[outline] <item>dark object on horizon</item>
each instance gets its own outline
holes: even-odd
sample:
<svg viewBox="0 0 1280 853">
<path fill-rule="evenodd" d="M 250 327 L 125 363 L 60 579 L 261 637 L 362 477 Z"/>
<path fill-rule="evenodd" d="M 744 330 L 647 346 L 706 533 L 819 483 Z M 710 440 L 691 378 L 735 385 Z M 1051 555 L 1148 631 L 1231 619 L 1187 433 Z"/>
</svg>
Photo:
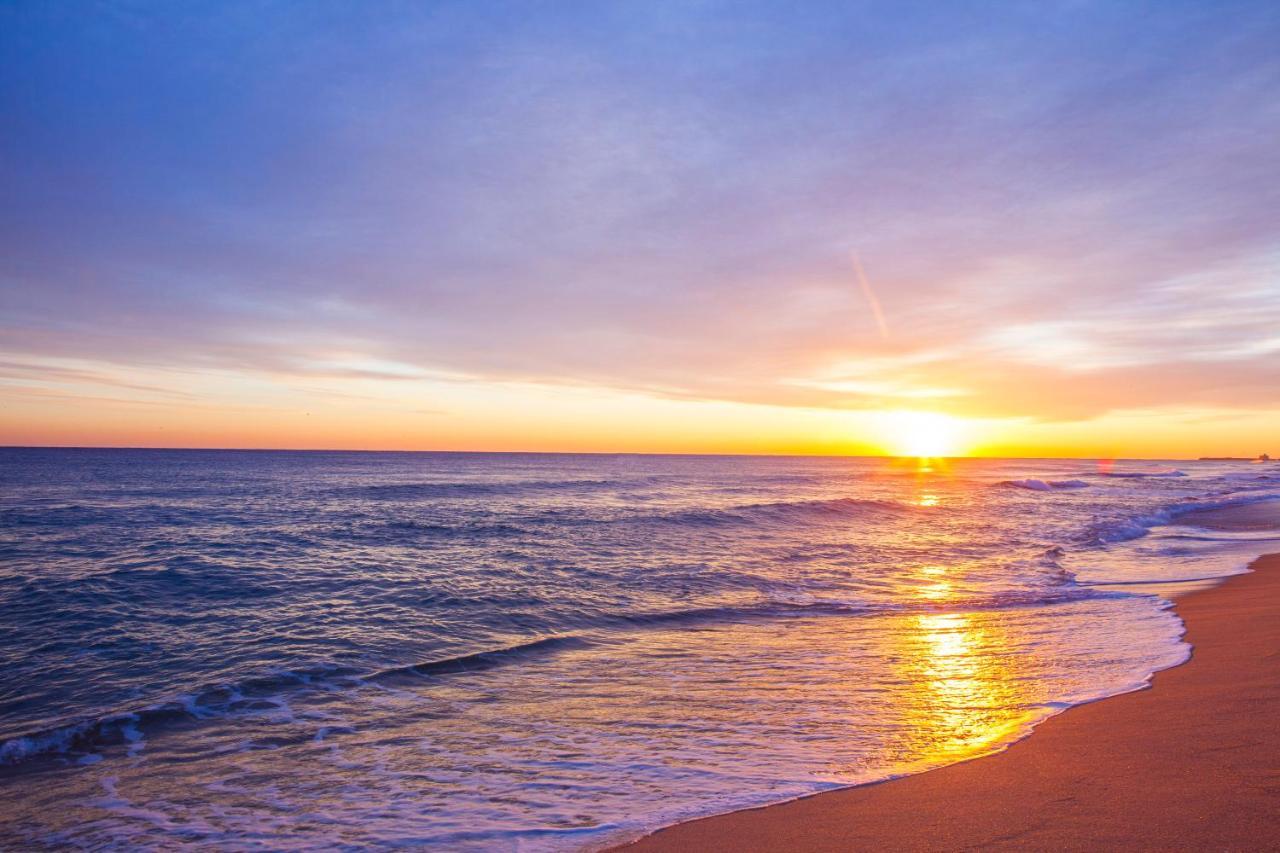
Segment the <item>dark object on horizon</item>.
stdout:
<svg viewBox="0 0 1280 853">
<path fill-rule="evenodd" d="M 1261 453 L 1257 458 L 1249 457 L 1200 457 L 1198 461 L 1231 461 L 1266 462 L 1273 461 L 1271 457 L 1266 453 Z"/>
</svg>

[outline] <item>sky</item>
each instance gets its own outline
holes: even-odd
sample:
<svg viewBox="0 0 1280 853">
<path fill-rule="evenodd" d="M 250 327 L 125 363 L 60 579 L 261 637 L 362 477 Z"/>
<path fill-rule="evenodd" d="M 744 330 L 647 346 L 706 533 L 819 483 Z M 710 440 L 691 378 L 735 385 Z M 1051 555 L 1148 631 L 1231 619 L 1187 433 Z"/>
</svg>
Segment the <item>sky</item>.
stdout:
<svg viewBox="0 0 1280 853">
<path fill-rule="evenodd" d="M 1280 3 L 1262 2 L 757 3 L 753 2 L 85 2 L 0 2 L 0 444 L 59 445 L 795 453 L 908 453 L 902 434 L 935 429 L 948 453 L 1169 457 L 1280 453 Z"/>
</svg>

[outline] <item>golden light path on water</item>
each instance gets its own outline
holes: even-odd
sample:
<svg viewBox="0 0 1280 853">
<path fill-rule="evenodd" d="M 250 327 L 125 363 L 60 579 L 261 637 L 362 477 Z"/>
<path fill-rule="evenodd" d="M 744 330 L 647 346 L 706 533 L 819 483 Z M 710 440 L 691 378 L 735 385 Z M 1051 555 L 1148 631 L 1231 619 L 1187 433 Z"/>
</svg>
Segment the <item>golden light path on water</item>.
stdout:
<svg viewBox="0 0 1280 853">
<path fill-rule="evenodd" d="M 901 641 L 898 662 L 899 686 L 892 700 L 899 722 L 897 742 L 890 746 L 890 752 L 901 756 L 910 769 L 922 769 L 985 754 L 1008 743 L 1044 712 L 1031 710 L 1038 697 L 1029 692 L 1021 696 L 1019 686 L 1031 684 L 1020 671 L 1019 656 L 1011 652 L 1023 638 L 1011 636 L 1004 613 L 946 611 L 947 602 L 956 598 L 955 586 L 943 565 L 920 566 L 913 580 L 921 605 L 939 610 L 906 615 L 894 635 Z M 935 506 L 939 501 L 935 494 L 922 494 L 918 505 Z"/>
<path fill-rule="evenodd" d="M 892 694 L 898 720 L 897 735 L 884 746 L 888 754 L 899 755 L 908 769 L 917 770 L 979 756 L 1004 746 L 1045 713 L 1031 707 L 1044 698 L 1029 691 L 1020 695 L 1020 685 L 1030 685 L 1026 673 L 1020 672 L 1019 655 L 1010 652 L 1026 639 L 1011 635 L 1004 613 L 950 611 L 947 604 L 962 606 L 957 585 L 947 565 L 923 565 L 909 580 L 922 607 L 934 611 L 902 616 L 893 633 L 901 642 L 896 658 L 900 689 Z M 922 508 L 941 508 L 945 499 L 936 482 L 950 474 L 948 458 L 922 455 L 901 459 L 901 468 L 917 477 L 913 503 Z M 941 422 L 930 416 L 907 419 L 918 427 L 906 437 L 919 446 L 931 437 L 927 430 Z"/>
<path fill-rule="evenodd" d="M 1017 710 L 1021 704 L 1017 689 L 1015 658 L 997 653 L 1002 641 L 992 625 L 984 625 L 979 613 L 918 614 L 915 618 L 920 653 L 917 662 L 921 695 L 913 707 L 919 710 L 919 731 L 933 733 L 929 750 L 935 758 L 948 759 L 980 754 L 1005 741 L 1030 720 L 1030 714 Z"/>
</svg>

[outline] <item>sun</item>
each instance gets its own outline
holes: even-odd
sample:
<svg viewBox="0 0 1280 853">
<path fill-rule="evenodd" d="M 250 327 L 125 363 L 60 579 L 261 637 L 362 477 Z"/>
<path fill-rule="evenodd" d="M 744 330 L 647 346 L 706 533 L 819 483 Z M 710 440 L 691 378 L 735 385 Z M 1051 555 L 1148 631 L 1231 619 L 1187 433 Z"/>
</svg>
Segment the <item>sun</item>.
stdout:
<svg viewBox="0 0 1280 853">
<path fill-rule="evenodd" d="M 962 435 L 962 425 L 954 418 L 945 414 L 923 411 L 901 411 L 887 413 L 885 442 L 887 449 L 895 455 L 924 458 L 942 458 L 959 455 Z"/>
</svg>

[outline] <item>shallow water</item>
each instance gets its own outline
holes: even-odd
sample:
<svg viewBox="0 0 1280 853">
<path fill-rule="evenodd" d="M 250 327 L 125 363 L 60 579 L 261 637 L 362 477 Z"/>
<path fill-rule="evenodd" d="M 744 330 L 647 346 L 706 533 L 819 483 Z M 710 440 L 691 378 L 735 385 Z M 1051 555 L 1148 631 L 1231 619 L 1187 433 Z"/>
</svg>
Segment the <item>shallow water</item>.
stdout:
<svg viewBox="0 0 1280 853">
<path fill-rule="evenodd" d="M 2 450 L 0 457 L 0 732 L 1 843 L 147 847 L 395 845 L 533 849 L 593 846 L 678 819 L 937 766 L 1000 748 L 1061 707 L 1141 686 L 1152 672 L 1185 659 L 1180 624 L 1153 583 L 1233 574 L 1266 548 L 1265 533 L 1225 533 L 1169 524 L 1185 511 L 1280 496 L 1280 466 L 1200 463 L 963 460 L 930 466 L 884 460 L 717 457 Z"/>
</svg>

